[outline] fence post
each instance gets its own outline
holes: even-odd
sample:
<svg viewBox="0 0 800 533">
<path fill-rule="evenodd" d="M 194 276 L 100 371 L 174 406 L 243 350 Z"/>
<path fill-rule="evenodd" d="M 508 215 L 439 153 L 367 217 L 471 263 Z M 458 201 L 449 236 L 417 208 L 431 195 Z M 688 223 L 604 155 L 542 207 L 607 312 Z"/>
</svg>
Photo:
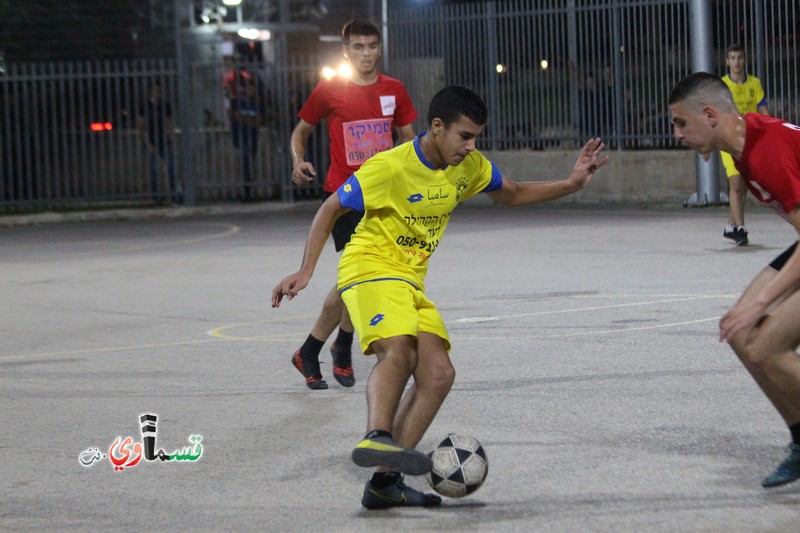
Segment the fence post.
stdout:
<svg viewBox="0 0 800 533">
<path fill-rule="evenodd" d="M 710 0 L 691 0 L 689 17 L 690 27 L 690 42 L 692 66 L 692 72 L 715 72 L 713 61 L 713 48 L 711 42 L 713 31 Z M 719 190 L 718 175 L 718 158 L 714 152 L 707 162 L 699 154 L 695 154 L 696 178 L 696 192 L 684 201 L 684 207 L 691 205 L 695 207 L 717 205 L 727 202 L 727 197 L 722 198 Z"/>
<path fill-rule="evenodd" d="M 189 100 L 190 96 L 189 83 L 191 70 L 188 66 L 189 58 L 184 54 L 182 34 L 180 24 L 180 0 L 174 0 L 175 24 L 174 30 L 175 36 L 178 96 L 177 100 L 179 109 L 179 123 L 181 132 L 180 139 L 180 154 L 179 177 L 183 184 L 183 201 L 185 205 L 193 207 L 196 203 L 194 168 L 191 155 L 192 129 L 192 124 L 189 116 L 190 112 Z"/>
<path fill-rule="evenodd" d="M 499 63 L 499 59 L 497 43 L 497 18 L 496 5 L 494 1 L 486 3 L 485 8 L 486 9 L 484 21 L 484 25 L 486 34 L 487 55 L 488 95 L 488 107 L 497 117 L 500 113 L 498 79 L 498 75 L 494 67 Z M 490 150 L 496 150 L 498 145 L 498 136 L 500 135 L 499 120 L 496 119 L 489 122 L 490 134 Z"/>
</svg>

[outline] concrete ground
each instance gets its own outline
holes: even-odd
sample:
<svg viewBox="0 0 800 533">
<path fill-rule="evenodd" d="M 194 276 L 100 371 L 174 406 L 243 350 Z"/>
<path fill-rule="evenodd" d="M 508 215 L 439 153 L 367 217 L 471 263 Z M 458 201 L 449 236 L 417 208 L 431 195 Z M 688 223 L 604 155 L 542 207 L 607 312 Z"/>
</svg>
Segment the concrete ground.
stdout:
<svg viewBox="0 0 800 533">
<path fill-rule="evenodd" d="M 458 210 L 429 268 L 428 295 L 439 304 L 452 336 L 457 382 L 420 448 L 426 449 L 450 431 L 474 436 L 485 445 L 491 466 L 484 487 L 466 499 L 445 501 L 441 508 L 366 511 L 358 503 L 368 472 L 350 463 L 349 453 L 365 429 L 364 388 L 372 359 L 356 357 L 356 387 L 344 390 L 332 378 L 327 344 L 322 367 L 331 389 L 309 391 L 288 359 L 306 336 L 334 277 L 336 254 L 327 249 L 309 288 L 276 311 L 268 301 L 275 282 L 298 267 L 315 202 L 296 205 L 211 212 L 187 209 L 52 223 L 33 218 L 0 221 L 0 408 L 4 427 L 0 437 L 0 530 L 309 531 L 683 531 L 800 531 L 800 483 L 766 491 L 758 483 L 783 457 L 789 432 L 727 346 L 717 341 L 717 323 L 750 279 L 796 238 L 790 226 L 763 209 L 747 211 L 752 245 L 738 248 L 722 239 L 725 208 L 625 209 L 550 206 L 508 210 L 477 201 Z M 138 462 L 142 414 L 158 415 L 156 447 L 185 460 Z M 408 478 L 409 485 L 425 488 L 423 478 Z M 113 455 L 124 470 L 114 470 Z"/>
</svg>

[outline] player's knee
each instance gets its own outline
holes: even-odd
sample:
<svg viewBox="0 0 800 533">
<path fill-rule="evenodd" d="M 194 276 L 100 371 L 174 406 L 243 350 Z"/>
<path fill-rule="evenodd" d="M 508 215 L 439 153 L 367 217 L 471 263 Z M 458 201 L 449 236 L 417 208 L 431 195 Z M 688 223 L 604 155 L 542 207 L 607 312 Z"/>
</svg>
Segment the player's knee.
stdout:
<svg viewBox="0 0 800 533">
<path fill-rule="evenodd" d="M 331 315 L 335 315 L 338 319 L 341 317 L 344 304 L 340 296 L 336 295 L 330 295 L 323 301 L 323 312 Z"/>
<path fill-rule="evenodd" d="M 425 373 L 424 386 L 430 390 L 442 395 L 446 395 L 450 390 L 454 383 L 456 374 L 455 369 L 448 358 L 440 364 L 434 365 Z"/>
<path fill-rule="evenodd" d="M 760 373 L 768 373 L 774 368 L 777 363 L 779 354 L 775 350 L 757 337 L 741 344 L 740 352 L 740 356 L 747 366 L 756 370 Z"/>
</svg>

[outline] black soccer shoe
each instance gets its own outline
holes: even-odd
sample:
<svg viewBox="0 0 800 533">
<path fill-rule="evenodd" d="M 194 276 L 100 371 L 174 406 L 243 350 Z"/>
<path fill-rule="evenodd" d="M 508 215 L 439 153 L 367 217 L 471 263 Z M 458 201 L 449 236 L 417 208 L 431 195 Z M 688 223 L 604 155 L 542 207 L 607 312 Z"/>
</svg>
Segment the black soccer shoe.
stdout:
<svg viewBox="0 0 800 533">
<path fill-rule="evenodd" d="M 304 377 L 306 381 L 306 385 L 311 389 L 316 390 L 323 390 L 328 389 L 328 384 L 322 377 L 320 370 L 319 363 L 317 359 L 304 356 L 299 348 L 292 357 L 291 361 L 293 365 Z"/>
<path fill-rule="evenodd" d="M 378 436 L 370 438 L 365 438 L 357 444 L 352 453 L 352 459 L 355 464 L 362 467 L 386 466 L 395 471 L 411 475 L 424 475 L 432 469 L 432 461 L 428 455 L 411 448 L 404 448 L 388 436 Z"/>
<path fill-rule="evenodd" d="M 353 373 L 351 354 L 351 350 L 346 350 L 340 349 L 334 342 L 330 348 L 333 361 L 333 375 L 337 382 L 344 387 L 353 387 L 355 380 Z"/>
<path fill-rule="evenodd" d="M 400 474 L 393 473 L 389 476 L 397 476 L 397 481 L 382 489 L 376 488 L 369 480 L 365 485 L 362 497 L 362 506 L 368 509 L 384 509 L 394 507 L 433 507 L 438 506 L 442 503 L 442 498 L 435 494 L 418 491 L 405 485 L 403 478 Z"/>
</svg>

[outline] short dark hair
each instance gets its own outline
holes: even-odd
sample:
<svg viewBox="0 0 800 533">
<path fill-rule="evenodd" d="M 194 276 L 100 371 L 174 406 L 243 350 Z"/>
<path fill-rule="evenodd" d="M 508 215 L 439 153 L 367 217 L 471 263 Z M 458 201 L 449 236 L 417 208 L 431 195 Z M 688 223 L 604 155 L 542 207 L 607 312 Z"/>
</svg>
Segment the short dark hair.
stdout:
<svg viewBox="0 0 800 533">
<path fill-rule="evenodd" d="M 345 24 L 342 29 L 342 41 L 344 44 L 348 44 L 352 35 L 367 36 L 376 36 L 380 43 L 381 37 L 381 32 L 379 27 L 374 23 L 370 21 L 361 19 L 353 19 Z"/>
<path fill-rule="evenodd" d="M 669 105 L 683 102 L 691 108 L 697 111 L 707 104 L 712 104 L 724 111 L 736 112 L 736 108 L 733 102 L 730 90 L 719 76 L 705 72 L 696 72 L 682 79 L 671 91 L 668 100 Z"/>
<path fill-rule="evenodd" d="M 436 118 L 441 119 L 446 127 L 459 120 L 460 116 L 464 116 L 480 127 L 486 123 L 488 116 L 488 111 L 482 98 L 474 91 L 467 86 L 451 85 L 439 91 L 431 100 L 428 113 L 428 125 Z"/>
<path fill-rule="evenodd" d="M 726 50 L 726 58 L 729 53 L 734 52 L 741 52 L 746 55 L 746 53 L 745 49 L 742 44 L 736 43 L 732 43 Z"/>
</svg>

